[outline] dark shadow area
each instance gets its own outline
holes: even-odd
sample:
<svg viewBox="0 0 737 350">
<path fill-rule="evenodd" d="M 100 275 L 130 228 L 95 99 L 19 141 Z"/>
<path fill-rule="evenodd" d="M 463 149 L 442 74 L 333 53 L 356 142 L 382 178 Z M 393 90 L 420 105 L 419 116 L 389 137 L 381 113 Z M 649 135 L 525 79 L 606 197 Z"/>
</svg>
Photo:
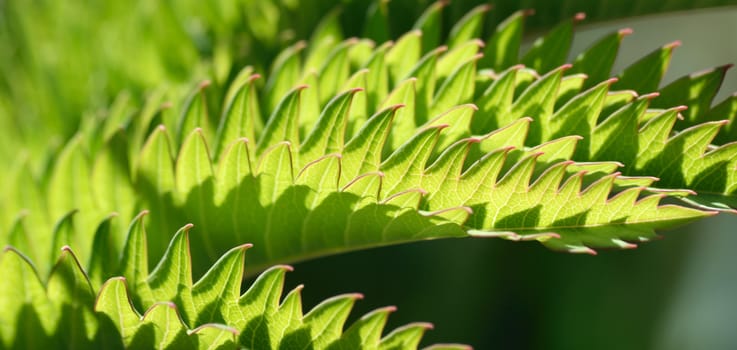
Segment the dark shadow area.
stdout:
<svg viewBox="0 0 737 350">
<path fill-rule="evenodd" d="M 426 333 L 422 344 L 428 345 L 437 342 L 458 342 L 470 344 L 477 349 L 624 349 L 652 349 L 673 289 L 680 277 L 682 258 L 695 237 L 685 228 L 675 232 L 669 232 L 663 241 L 641 245 L 638 249 L 626 251 L 600 251 L 598 256 L 553 253 L 534 242 L 514 242 L 496 239 L 466 239 L 433 241 L 365 250 L 303 262 L 295 265 L 295 271 L 287 275 L 287 289 L 304 283 L 303 297 L 305 312 L 328 296 L 352 292 L 362 292 L 366 298 L 356 304 L 347 325 L 369 311 L 388 305 L 396 305 L 399 309 L 390 316 L 384 335 L 399 326 L 416 321 L 431 321 L 435 327 Z"/>
</svg>

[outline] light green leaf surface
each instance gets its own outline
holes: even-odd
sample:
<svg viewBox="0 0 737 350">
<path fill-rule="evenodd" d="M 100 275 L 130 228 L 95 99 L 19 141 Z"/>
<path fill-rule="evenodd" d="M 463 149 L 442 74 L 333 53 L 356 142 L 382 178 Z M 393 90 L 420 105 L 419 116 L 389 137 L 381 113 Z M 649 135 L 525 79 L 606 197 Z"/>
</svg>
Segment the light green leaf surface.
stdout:
<svg viewBox="0 0 737 350">
<path fill-rule="evenodd" d="M 106 47 L 77 47 L 72 42 L 9 13 L 0 37 L 7 39 L 7 27 L 38 39 L 39 47 L 64 47 L 102 55 L 101 64 L 122 67 L 102 75 L 91 74 L 97 61 L 72 54 L 49 60 L 32 46 L 11 45 L 15 60 L 0 54 L 0 126 L 14 131 L 0 143 L 0 159 L 8 165 L 0 180 L 8 185 L 0 195 L 0 239 L 9 244 L 0 257 L 0 271 L 14 288 L 0 288 L 0 344 L 2 348 L 46 348 L 61 344 L 74 348 L 356 348 L 416 348 L 428 324 L 413 324 L 381 337 L 390 307 L 379 309 L 347 327 L 343 326 L 359 294 L 348 294 L 328 299 L 303 316 L 299 286 L 281 298 L 286 265 L 265 271 L 242 296 L 241 278 L 272 265 L 363 248 L 428 239 L 473 236 L 539 241 L 553 250 L 593 254 L 596 248 L 630 248 L 656 237 L 658 230 L 737 208 L 737 148 L 734 124 L 737 96 L 714 102 L 729 65 L 685 76 L 662 88 L 661 83 L 678 42 L 665 45 L 609 78 L 625 29 L 607 35 L 577 56 L 570 53 L 574 24 L 584 18 L 580 14 L 552 29 L 519 58 L 524 23 L 532 11 L 517 11 L 482 42 L 488 5 L 478 6 L 454 25 L 443 23 L 445 1 L 436 2 L 415 22 L 414 30 L 393 39 L 388 2 L 379 0 L 367 11 L 363 38 L 345 39 L 340 9 L 324 14 L 308 42 L 299 41 L 281 16 L 282 6 L 267 1 L 195 7 L 203 22 L 182 21 L 170 8 L 152 4 L 153 21 L 117 21 L 115 16 L 100 16 L 106 25 L 81 31 L 114 44 L 126 40 L 100 28 L 120 22 L 138 38 L 125 55 L 115 55 Z M 138 112 L 142 92 L 166 81 L 173 85 L 152 93 Z M 142 208 L 153 212 L 145 226 L 142 211 L 126 232 L 121 226 Z M 38 20 L 56 23 L 50 12 L 27 8 Z M 78 18 L 97 18 L 84 7 L 68 5 Z M 56 65 L 66 67 L 59 78 L 45 78 Z M 128 19 L 127 12 L 112 5 L 105 10 Z M 254 244 L 246 270 L 242 261 L 250 242 Z M 305 11 L 304 5 L 285 2 L 283 7 Z M 465 349 L 449 343 L 431 349 Z M 152 272 L 148 260 L 163 255 Z M 207 273 L 202 267 L 224 254 Z M 93 109 L 112 100 L 111 107 L 99 112 Z M 89 113 L 80 113 L 87 102 L 94 102 Z M 88 266 L 82 268 L 70 246 Z M 147 240 L 144 227 L 155 234 Z M 203 81 L 192 90 L 190 81 Z"/>
<path fill-rule="evenodd" d="M 346 349 L 355 347 L 416 349 L 422 334 L 415 326 L 399 330 L 382 339 L 381 335 L 389 313 L 397 309 L 393 307 L 381 308 L 364 316 L 344 331 L 344 325 L 355 302 L 363 297 L 359 294 L 346 294 L 327 299 L 303 315 L 299 286 L 282 298 L 285 273 L 292 270 L 289 266 L 276 266 L 262 273 L 244 294 L 240 294 L 245 252 L 251 245 L 243 245 L 230 250 L 193 285 L 188 236 L 189 225 L 177 233 L 157 266 L 149 274 L 145 248 L 145 236 L 140 229 L 140 216 L 131 226 L 128 239 L 129 244 L 119 262 L 125 271 L 137 270 L 144 275 L 131 274 L 138 288 L 131 288 L 129 280 L 123 277 L 110 277 L 95 293 L 79 261 L 69 247 L 64 247 L 58 260 L 45 283 L 40 280 L 30 261 L 13 247 L 6 247 L 0 255 L 0 271 L 20 288 L 0 288 L 0 303 L 6 312 L 1 313 L 0 344 L 5 348 L 49 346 L 80 349 L 113 348 L 195 349 L 278 348 Z"/>
</svg>

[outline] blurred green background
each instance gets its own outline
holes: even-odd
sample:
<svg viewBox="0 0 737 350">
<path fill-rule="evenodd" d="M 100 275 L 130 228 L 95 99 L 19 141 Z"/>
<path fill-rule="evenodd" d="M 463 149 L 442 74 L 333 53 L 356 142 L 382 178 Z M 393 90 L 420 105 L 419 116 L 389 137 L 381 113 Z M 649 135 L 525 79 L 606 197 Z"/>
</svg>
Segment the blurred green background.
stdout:
<svg viewBox="0 0 737 350">
<path fill-rule="evenodd" d="M 422 343 L 459 341 L 481 349 L 737 349 L 737 234 L 737 216 L 721 215 L 666 234 L 666 238 L 631 251 L 603 251 L 596 257 L 553 253 L 536 244 L 478 239 L 444 240 L 356 252 L 299 263 L 288 277 L 288 287 L 304 283 L 304 304 L 308 309 L 330 295 L 347 292 L 363 292 L 367 298 L 356 305 L 355 316 L 385 305 L 398 305 L 398 310 L 389 320 L 388 330 L 412 321 L 429 321 L 436 325 Z M 139 103 L 150 89 L 161 84 L 188 84 L 213 74 L 202 62 L 218 60 L 218 50 L 230 50 L 233 70 L 224 73 L 227 81 L 242 65 L 269 62 L 284 45 L 308 37 L 319 19 L 340 3 L 343 8 L 341 19 L 346 36 L 360 35 L 369 1 L 280 0 L 281 6 L 288 9 L 278 24 L 262 22 L 270 10 L 266 1 L 221 1 L 211 6 L 196 0 L 146 1 L 0 0 L 0 128 L 7 131 L 0 140 L 0 158 L 8 165 L 18 156 L 18 141 L 40 159 L 47 149 L 68 139 L 90 113 L 109 105 L 119 90 L 128 90 Z M 664 84 L 692 72 L 737 61 L 737 7 L 671 12 L 643 17 L 629 16 L 730 3 L 716 0 L 637 1 L 531 0 L 527 1 L 497 1 L 487 21 L 491 27 L 519 8 L 535 8 L 538 12 L 527 22 L 528 34 L 536 34 L 581 10 L 588 14 L 587 21 L 578 26 L 572 52 L 577 53 L 602 35 L 628 26 L 635 32 L 624 40 L 617 67 L 622 67 L 665 43 L 680 39 L 684 45 L 676 52 Z M 430 1 L 423 0 L 391 1 L 392 35 L 406 31 Z M 448 25 L 481 1 L 475 0 L 453 0 L 445 14 Z M 737 90 L 737 73 L 729 72 L 717 101 Z M 232 5 L 243 2 L 253 12 L 234 16 Z"/>
</svg>

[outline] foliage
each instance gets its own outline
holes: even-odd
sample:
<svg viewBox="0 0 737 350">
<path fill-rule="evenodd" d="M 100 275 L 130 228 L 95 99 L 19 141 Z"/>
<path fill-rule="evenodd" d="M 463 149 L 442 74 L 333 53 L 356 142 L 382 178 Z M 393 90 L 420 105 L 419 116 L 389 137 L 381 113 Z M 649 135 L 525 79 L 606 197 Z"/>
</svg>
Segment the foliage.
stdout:
<svg viewBox="0 0 737 350">
<path fill-rule="evenodd" d="M 279 304 L 285 267 L 268 268 L 245 294 L 239 298 L 246 241 L 256 246 L 249 254 L 248 273 L 260 272 L 270 265 L 374 246 L 427 239 L 471 236 L 540 241 L 551 249 L 593 254 L 595 248 L 632 248 L 657 236 L 655 231 L 735 208 L 737 153 L 733 130 L 720 118 L 735 118 L 734 97 L 710 108 L 728 66 L 684 77 L 657 91 L 677 43 L 665 45 L 626 68 L 617 78 L 608 79 L 625 30 L 609 34 L 567 64 L 575 24 L 584 18 L 578 14 L 553 28 L 520 57 L 523 24 L 530 12 L 515 12 L 481 42 L 488 6 L 474 8 L 450 29 L 448 40 L 443 42 L 442 3 L 431 4 L 407 33 L 381 44 L 391 33 L 385 2 L 378 2 L 369 10 L 361 39 L 345 38 L 336 13 L 325 15 L 308 42 L 299 41 L 275 55 L 278 35 L 257 30 L 260 24 L 232 18 L 212 29 L 222 41 L 211 42 L 212 62 L 200 61 L 198 43 L 181 32 L 148 36 L 154 52 L 167 52 L 162 61 L 115 64 L 115 54 L 103 65 L 131 69 L 113 81 L 135 92 L 119 95 L 108 112 L 81 119 L 79 130 L 43 163 L 38 160 L 44 146 L 29 144 L 30 154 L 17 162 L 7 154 L 26 137 L 3 144 L 3 160 L 14 168 L 0 179 L 13 185 L 3 193 L 1 222 L 11 229 L 0 237 L 15 248 L 5 248 L 0 265 L 24 290 L 4 290 L 0 302 L 14 310 L 4 315 L 3 343 L 7 347 L 57 341 L 70 346 L 220 347 L 354 348 L 353 344 L 379 348 L 415 348 L 426 325 L 417 324 L 380 338 L 389 307 L 369 314 L 343 333 L 343 325 L 357 294 L 330 299 L 303 316 L 297 288 Z M 154 91 L 139 110 L 136 94 L 161 80 L 186 80 L 213 75 L 190 92 L 182 83 Z M 236 73 L 238 46 L 256 45 L 273 49 Z M 12 123 L 18 105 L 11 102 L 30 87 L 7 83 L 9 94 L 3 95 L 3 123 Z M 172 238 L 158 234 L 144 242 L 142 216 L 132 217 L 142 209 L 152 210 L 150 227 L 162 234 L 186 225 Z M 211 262 L 226 253 L 209 271 L 189 260 L 189 222 L 196 226 L 194 261 Z M 230 38 L 244 22 L 254 26 L 244 44 Z M 176 8 L 142 8 L 175 21 Z M 149 17 L 137 13 L 114 18 L 119 21 L 149 21 Z M 10 22 L 6 36 L 19 28 L 36 31 L 28 24 Z M 160 264 L 149 274 L 147 261 L 163 253 Z M 44 329 L 46 338 L 20 332 L 32 327 Z M 158 44 L 167 41 L 191 44 L 171 50 Z M 268 1 L 246 5 L 271 13 Z M 51 123 L 48 135 L 70 134 Z M 53 106 L 56 99 L 40 89 L 41 99 Z M 32 62 L 19 75 L 43 70 Z M 135 220 L 127 231 L 114 222 Z M 59 80 L 87 74 L 84 67 Z M 260 73 L 275 54 L 265 80 Z M 193 285 L 191 270 L 205 275 Z M 188 2 L 181 9 L 198 9 Z M 88 262 L 83 270 L 76 258 Z M 195 73 L 183 72 L 197 65 Z"/>
<path fill-rule="evenodd" d="M 346 349 L 359 347 L 380 349 L 416 348 L 424 331 L 432 326 L 422 323 L 410 324 L 382 337 L 382 329 L 393 307 L 382 308 L 364 316 L 343 333 L 343 326 L 355 301 L 363 297 L 359 294 L 347 294 L 328 299 L 303 316 L 299 286 L 288 293 L 280 304 L 285 274 L 291 267 L 283 265 L 273 267 L 262 273 L 244 294 L 239 295 L 245 252 L 251 245 L 247 244 L 234 248 L 220 258 L 200 280 L 193 284 L 187 232 L 192 226 L 186 226 L 176 233 L 164 257 L 149 275 L 142 215 L 139 215 L 130 227 L 125 249 L 120 261 L 120 272 L 129 278 L 113 277 L 102 285 L 90 280 L 69 246 L 64 246 L 48 278 L 42 282 L 30 261 L 13 247 L 4 249 L 0 258 L 0 270 L 6 281 L 18 288 L 3 288 L 0 299 L 5 311 L 1 313 L 0 348 L 27 348 L 62 347 L 75 349 L 122 348 L 192 349 L 279 348 L 284 349 L 307 348 Z M 444 344 L 434 346 L 446 349 L 466 349 L 462 345 Z M 110 229 L 107 223 L 100 230 Z M 136 310 L 146 310 L 142 315 Z M 136 292 L 129 294 L 129 288 Z"/>
</svg>

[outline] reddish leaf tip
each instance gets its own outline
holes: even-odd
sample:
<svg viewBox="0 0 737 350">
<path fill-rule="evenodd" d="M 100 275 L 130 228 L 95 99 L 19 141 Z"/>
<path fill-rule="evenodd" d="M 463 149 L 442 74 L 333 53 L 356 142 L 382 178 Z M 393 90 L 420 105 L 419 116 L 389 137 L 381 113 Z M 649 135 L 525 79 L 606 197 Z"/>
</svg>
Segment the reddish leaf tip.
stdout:
<svg viewBox="0 0 737 350">
<path fill-rule="evenodd" d="M 406 106 L 406 104 L 403 104 L 399 103 L 401 104 L 396 104 L 389 107 L 393 111 L 395 111 Z"/>
<path fill-rule="evenodd" d="M 202 89 L 206 88 L 211 85 L 211 81 L 208 79 L 209 80 L 205 80 L 199 83 L 198 88 L 198 89 L 202 90 Z"/>
<path fill-rule="evenodd" d="M 569 69 L 573 67 L 574 66 L 570 63 L 567 63 L 562 65 L 556 70 L 564 71 Z"/>
<path fill-rule="evenodd" d="M 466 141 L 467 143 L 472 144 L 478 143 L 484 140 L 480 137 L 470 137 L 466 139 Z"/>
<path fill-rule="evenodd" d="M 392 305 L 381 308 L 380 310 L 383 310 L 389 313 L 392 313 L 397 311 L 397 307 L 393 305 Z"/>
<path fill-rule="evenodd" d="M 668 49 L 672 49 L 671 50 L 681 46 L 682 44 L 683 43 L 679 40 L 676 40 L 672 42 L 665 45 L 664 48 Z"/>
<path fill-rule="evenodd" d="M 643 98 L 648 99 L 653 99 L 659 96 L 661 94 L 658 92 L 652 92 L 650 93 L 644 94 L 639 97 Z"/>
<path fill-rule="evenodd" d="M 294 49 L 298 51 L 303 49 L 307 47 L 307 42 L 304 40 L 298 40 L 293 46 Z"/>
<path fill-rule="evenodd" d="M 431 126 L 428 126 L 427 129 L 436 129 L 438 132 L 446 128 L 450 127 L 450 124 L 445 123 L 443 124 L 439 124 Z"/>
<path fill-rule="evenodd" d="M 631 243 L 627 242 L 625 242 L 620 245 L 621 250 L 622 249 L 626 249 L 629 250 L 638 248 L 638 245 L 636 244 Z"/>
<path fill-rule="evenodd" d="M 284 270 L 288 272 L 293 272 L 294 270 L 294 268 L 290 265 L 276 265 L 275 268 Z"/>
<path fill-rule="evenodd" d="M 412 35 L 420 37 L 422 36 L 422 31 L 418 29 L 414 29 L 416 30 L 412 30 L 406 34 L 404 35 Z"/>
<path fill-rule="evenodd" d="M 477 7 L 478 11 L 483 12 L 487 12 L 489 11 L 494 7 L 490 4 L 482 4 Z"/>
<path fill-rule="evenodd" d="M 436 55 L 442 53 L 446 52 L 449 49 L 447 45 L 442 45 L 438 47 L 431 51 L 431 53 Z"/>
<path fill-rule="evenodd" d="M 620 29 L 618 32 L 621 38 L 622 37 L 630 35 L 634 32 L 632 28 L 627 27 L 627 28 Z"/>
</svg>

